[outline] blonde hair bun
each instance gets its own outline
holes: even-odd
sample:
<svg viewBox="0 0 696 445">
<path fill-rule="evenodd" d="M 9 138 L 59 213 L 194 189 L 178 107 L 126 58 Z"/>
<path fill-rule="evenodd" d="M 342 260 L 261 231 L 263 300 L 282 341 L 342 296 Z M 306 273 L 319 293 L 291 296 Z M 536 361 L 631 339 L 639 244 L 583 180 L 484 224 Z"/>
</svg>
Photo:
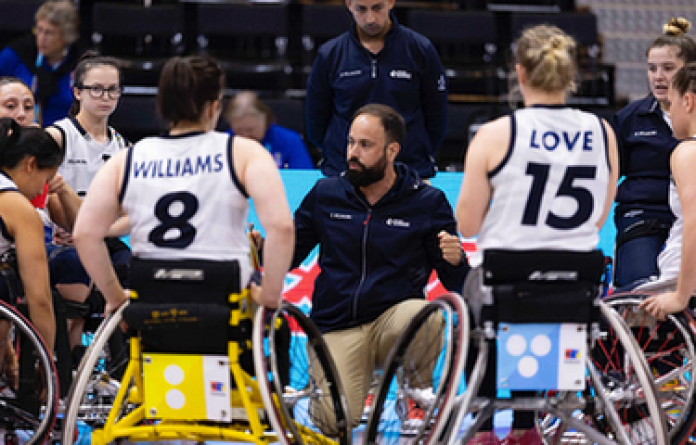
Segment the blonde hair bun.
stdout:
<svg viewBox="0 0 696 445">
<path fill-rule="evenodd" d="M 681 17 L 674 18 L 674 17 L 669 20 L 667 24 L 663 25 L 663 32 L 665 35 L 672 36 L 676 37 L 687 33 L 691 26 L 690 21 L 685 18 Z"/>
</svg>

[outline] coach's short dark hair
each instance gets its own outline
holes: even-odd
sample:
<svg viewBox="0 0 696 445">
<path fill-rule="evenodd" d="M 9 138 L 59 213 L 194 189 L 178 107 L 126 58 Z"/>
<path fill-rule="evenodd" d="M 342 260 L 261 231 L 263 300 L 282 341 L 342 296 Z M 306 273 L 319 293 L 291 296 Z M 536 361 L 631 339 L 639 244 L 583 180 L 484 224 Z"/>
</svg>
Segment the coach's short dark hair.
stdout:
<svg viewBox="0 0 696 445">
<path fill-rule="evenodd" d="M 375 103 L 366 105 L 357 110 L 353 117 L 353 122 L 359 115 L 369 115 L 379 118 L 386 135 L 388 144 L 395 142 L 402 144 L 405 138 L 406 126 L 404 119 L 399 113 L 389 106 Z"/>
<path fill-rule="evenodd" d="M 164 66 L 159 80 L 157 100 L 157 108 L 160 115 L 169 125 L 175 125 L 183 121 L 196 122 L 200 120 L 206 103 L 221 99 L 225 83 L 225 77 L 224 70 L 214 58 L 204 55 L 195 55 L 184 57 L 175 57 L 169 60 Z"/>
</svg>

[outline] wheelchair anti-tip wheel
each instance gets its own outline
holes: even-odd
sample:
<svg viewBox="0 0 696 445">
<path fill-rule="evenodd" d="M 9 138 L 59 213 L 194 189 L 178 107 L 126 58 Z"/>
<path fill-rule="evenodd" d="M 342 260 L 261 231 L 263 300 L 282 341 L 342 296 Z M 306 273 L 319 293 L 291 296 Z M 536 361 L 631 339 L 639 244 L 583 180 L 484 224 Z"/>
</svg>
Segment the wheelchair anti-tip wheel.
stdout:
<svg viewBox="0 0 696 445">
<path fill-rule="evenodd" d="M 254 321 L 253 343 L 254 361 L 257 379 L 269 422 L 277 433 L 279 442 L 285 445 L 313 443 L 348 445 L 353 441 L 344 392 L 328 348 L 320 333 L 313 323 L 300 309 L 286 302 L 277 310 L 259 308 Z M 317 410 L 318 405 L 326 406 L 331 415 L 324 414 L 327 410 Z"/>
<path fill-rule="evenodd" d="M 0 358 L 0 428 L 5 432 L 6 438 L 13 437 L 24 443 L 32 445 L 43 443 L 49 436 L 54 425 L 58 404 L 58 387 L 57 374 L 52 356 L 47 349 L 45 344 L 37 331 L 23 315 L 13 307 L 0 300 L 0 342 L 4 345 L 2 349 L 4 356 Z"/>
<path fill-rule="evenodd" d="M 372 409 L 365 432 L 365 444 L 433 444 L 442 443 L 447 427 L 449 416 L 459 388 L 467 353 L 469 324 L 469 315 L 461 296 L 448 292 L 427 304 L 414 318 L 411 323 L 396 341 L 384 365 L 381 379 L 374 396 Z"/>
</svg>

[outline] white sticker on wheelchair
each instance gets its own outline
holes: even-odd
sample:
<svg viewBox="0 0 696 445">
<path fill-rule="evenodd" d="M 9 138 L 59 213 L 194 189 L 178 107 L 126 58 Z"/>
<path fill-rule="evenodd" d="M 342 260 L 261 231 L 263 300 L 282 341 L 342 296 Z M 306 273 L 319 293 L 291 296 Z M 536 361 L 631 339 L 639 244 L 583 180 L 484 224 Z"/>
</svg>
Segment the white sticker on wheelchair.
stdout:
<svg viewBox="0 0 696 445">
<path fill-rule="evenodd" d="M 209 420 L 225 421 L 231 421 L 230 380 L 230 373 L 229 360 L 227 357 L 213 356 L 203 356 L 203 363 L 206 406 L 207 416 Z"/>
<path fill-rule="evenodd" d="M 180 390 L 176 389 L 171 389 L 165 393 L 165 400 L 168 407 L 172 409 L 178 410 L 184 407 L 186 400 L 185 395 Z"/>
<path fill-rule="evenodd" d="M 175 386 L 179 385 L 183 382 L 184 378 L 184 372 L 180 366 L 176 364 L 173 364 L 166 367 L 164 371 L 164 377 L 166 382 L 170 385 Z"/>
<path fill-rule="evenodd" d="M 554 324 L 542 323 L 519 324 L 515 323 L 499 323 L 497 342 L 497 388 L 503 390 L 545 390 L 549 389 L 570 390 L 582 390 L 585 385 L 585 360 L 587 336 L 585 325 L 573 323 Z"/>
<path fill-rule="evenodd" d="M 559 354 L 558 389 L 577 390 L 585 389 L 586 377 L 587 332 L 585 324 L 566 323 L 561 325 L 559 340 L 560 345 Z"/>
<path fill-rule="evenodd" d="M 175 354 L 145 353 L 143 357 L 143 400 L 146 418 L 153 419 L 232 421 L 230 405 L 231 393 L 229 360 L 227 356 L 206 356 L 190 354 Z"/>
</svg>

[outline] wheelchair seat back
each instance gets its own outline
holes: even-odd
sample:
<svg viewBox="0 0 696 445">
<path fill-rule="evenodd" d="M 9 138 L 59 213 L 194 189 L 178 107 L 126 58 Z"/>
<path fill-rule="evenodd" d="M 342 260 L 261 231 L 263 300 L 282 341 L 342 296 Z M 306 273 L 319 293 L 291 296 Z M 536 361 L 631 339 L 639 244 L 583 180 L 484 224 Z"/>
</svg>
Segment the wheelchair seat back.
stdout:
<svg viewBox="0 0 696 445">
<path fill-rule="evenodd" d="M 139 333 L 142 362 L 143 400 L 146 418 L 156 419 L 201 420 L 228 422 L 234 420 L 236 410 L 244 416 L 244 408 L 233 406 L 240 393 L 233 390 L 238 386 L 231 376 L 232 362 L 238 362 L 249 375 L 253 369 L 251 354 L 252 310 L 247 290 L 241 290 L 238 263 L 195 260 L 174 261 L 132 259 L 130 271 L 132 294 L 131 304 L 124 310 L 123 317 L 132 331 Z"/>
<path fill-rule="evenodd" d="M 131 276 L 132 302 L 122 315 L 131 329 L 140 332 L 143 351 L 156 352 L 227 355 L 229 341 L 243 338 L 245 331 L 251 337 L 251 317 L 247 298 L 242 297 L 239 275 L 239 266 L 236 261 L 222 262 L 195 260 L 174 261 L 133 259 L 131 265 Z M 231 321 L 236 321 L 237 326 L 231 326 Z"/>
<path fill-rule="evenodd" d="M 484 284 L 491 286 L 494 304 L 481 310 L 483 321 L 492 321 L 497 330 L 497 359 L 496 380 L 498 389 L 517 390 L 582 390 L 585 386 L 585 362 L 589 337 L 590 323 L 598 318 L 598 308 L 595 303 L 599 295 L 599 285 L 604 267 L 604 257 L 600 251 L 581 253 L 550 251 L 534 251 L 528 252 L 493 250 L 484 252 Z"/>
<path fill-rule="evenodd" d="M 493 307 L 484 307 L 482 313 L 484 320 L 512 322 L 522 323 L 567 322 L 589 323 L 596 314 L 595 301 L 599 295 L 601 278 L 604 270 L 604 257 L 601 251 L 597 250 L 589 252 L 574 252 L 539 250 L 530 251 L 488 250 L 484 253 L 483 267 L 484 271 L 483 283 L 491 287 L 493 295 Z"/>
</svg>

